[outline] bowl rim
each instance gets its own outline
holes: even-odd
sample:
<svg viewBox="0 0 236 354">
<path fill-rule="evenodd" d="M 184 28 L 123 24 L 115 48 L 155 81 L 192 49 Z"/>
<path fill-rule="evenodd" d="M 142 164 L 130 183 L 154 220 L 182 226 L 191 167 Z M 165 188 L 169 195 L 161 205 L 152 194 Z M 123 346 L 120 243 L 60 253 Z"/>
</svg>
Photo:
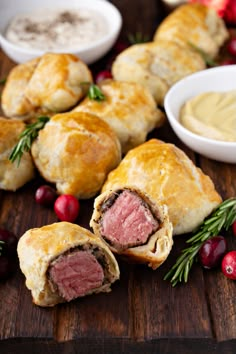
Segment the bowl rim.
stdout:
<svg viewBox="0 0 236 354">
<path fill-rule="evenodd" d="M 75 47 L 69 47 L 65 49 L 61 48 L 46 51 L 42 49 L 28 48 L 22 47 L 8 40 L 0 30 L 0 44 L 7 46 L 9 48 L 22 54 L 37 56 L 40 56 L 47 52 L 63 53 L 67 52 L 74 53 L 86 52 L 94 49 L 101 46 L 106 43 L 116 35 L 120 32 L 122 25 L 123 20 L 121 14 L 119 10 L 115 5 L 111 3 L 106 0 L 86 0 L 86 2 L 80 0 L 79 3 L 73 6 L 65 1 L 65 7 L 72 8 L 72 9 L 79 8 L 81 3 L 84 8 L 95 9 L 98 4 L 95 2 L 101 2 L 102 6 L 106 7 L 113 12 L 116 17 L 116 22 L 112 22 L 112 25 L 108 32 L 101 38 L 98 39 L 89 44 L 84 45 L 80 47 L 79 46 Z M 105 10 L 102 14 L 106 18 L 107 18 Z M 54 8 L 49 3 L 48 8 Z M 41 6 L 35 6 L 36 11 Z"/>
<path fill-rule="evenodd" d="M 236 147 L 236 142 L 231 142 L 225 141 L 204 137 L 193 132 L 184 127 L 179 121 L 179 117 L 175 117 L 171 108 L 170 101 L 173 94 L 183 85 L 187 82 L 194 80 L 198 78 L 206 76 L 210 76 L 217 72 L 221 73 L 222 75 L 227 71 L 231 72 L 232 71 L 236 72 L 236 64 L 232 65 L 229 65 L 217 67 L 210 68 L 199 71 L 189 75 L 181 79 L 174 84 L 168 91 L 165 96 L 164 101 L 164 109 L 166 113 L 168 120 L 178 129 L 184 134 L 189 136 L 191 138 L 205 144 L 207 143 L 213 146 L 216 145 L 222 147 Z M 207 92 L 206 90 L 202 92 Z M 236 91 L 236 84 L 235 89 Z"/>
</svg>

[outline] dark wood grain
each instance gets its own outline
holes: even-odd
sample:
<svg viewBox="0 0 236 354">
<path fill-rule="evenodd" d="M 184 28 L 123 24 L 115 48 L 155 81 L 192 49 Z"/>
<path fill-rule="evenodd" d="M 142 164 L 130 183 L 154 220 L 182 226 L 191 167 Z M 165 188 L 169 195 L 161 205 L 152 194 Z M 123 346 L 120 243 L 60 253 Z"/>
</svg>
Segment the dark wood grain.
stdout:
<svg viewBox="0 0 236 354">
<path fill-rule="evenodd" d="M 175 241 L 173 250 L 167 260 L 158 270 L 154 271 L 144 266 L 127 264 L 118 258 L 121 271 L 121 279 L 113 285 L 111 293 L 94 295 L 73 301 L 69 304 L 62 304 L 50 309 L 40 308 L 32 304 L 31 296 L 24 283 L 25 279 L 19 269 L 9 280 L 0 283 L 0 354 L 43 353 L 47 354 L 62 353 L 70 354 L 77 353 L 127 353 L 196 354 L 200 353 L 207 354 L 236 354 L 236 283 L 225 278 L 219 270 L 204 271 L 196 264 L 193 268 L 189 281 L 186 285 L 173 288 L 163 277 L 172 265 L 183 246 L 186 236 L 179 236 Z M 57 221 L 53 210 L 37 205 L 34 200 L 35 189 L 43 182 L 39 176 L 15 193 L 0 191 L 0 226 L 12 230 L 19 238 L 28 228 L 37 227 Z M 165 15 L 163 5 L 157 0 L 114 0 L 113 3 L 120 9 L 123 16 L 124 24 L 120 37 L 126 41 L 128 33 L 142 32 L 143 34 L 152 36 L 157 26 Z M 157 137 L 165 141 L 174 143 L 186 152 L 189 157 L 211 177 L 223 199 L 236 195 L 236 166 L 217 162 L 196 155 L 180 142 L 167 122 L 162 128 L 151 133 L 149 137 Z M 88 229 L 94 200 L 81 201 L 81 211 L 77 222 Z M 0 77 L 4 78 L 15 64 L 0 52 Z M 90 68 L 94 70 L 105 68 L 110 54 Z M 229 241 L 229 248 L 236 249 L 236 241 L 231 237 Z"/>
</svg>

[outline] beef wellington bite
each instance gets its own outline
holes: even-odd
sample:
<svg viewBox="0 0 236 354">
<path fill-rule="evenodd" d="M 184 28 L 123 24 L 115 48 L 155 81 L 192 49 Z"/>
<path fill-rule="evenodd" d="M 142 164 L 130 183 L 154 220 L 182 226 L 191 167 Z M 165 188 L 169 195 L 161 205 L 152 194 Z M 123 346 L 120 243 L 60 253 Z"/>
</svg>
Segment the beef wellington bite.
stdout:
<svg viewBox="0 0 236 354">
<path fill-rule="evenodd" d="M 172 225 L 169 219 L 167 207 L 163 205 L 161 206 L 155 202 L 145 193 L 136 188 L 130 187 L 125 187 L 109 191 L 104 192 L 95 199 L 94 205 L 94 209 L 90 223 L 90 225 L 95 233 L 108 244 L 111 250 L 115 253 L 124 256 L 128 261 L 147 264 L 154 269 L 158 268 L 167 258 L 171 250 L 173 244 L 172 231 Z"/>
<path fill-rule="evenodd" d="M 120 274 L 118 264 L 113 254 L 103 240 L 86 229 L 78 225 L 66 222 L 58 222 L 38 228 L 31 229 L 25 232 L 23 236 L 19 240 L 17 249 L 21 270 L 25 276 L 27 289 L 31 290 L 33 301 L 36 305 L 43 306 L 53 306 L 59 303 L 68 302 L 80 297 L 92 294 L 92 293 L 107 292 L 111 291 L 111 284 L 118 280 Z"/>
</svg>

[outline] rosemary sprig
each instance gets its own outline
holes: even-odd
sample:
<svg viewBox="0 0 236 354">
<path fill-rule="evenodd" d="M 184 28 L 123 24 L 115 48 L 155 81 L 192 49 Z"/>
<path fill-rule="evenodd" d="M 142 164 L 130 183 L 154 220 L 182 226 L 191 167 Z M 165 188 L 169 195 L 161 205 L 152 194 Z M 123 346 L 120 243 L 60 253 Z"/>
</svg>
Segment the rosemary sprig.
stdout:
<svg viewBox="0 0 236 354">
<path fill-rule="evenodd" d="M 2 78 L 4 79 L 0 79 L 0 85 L 4 85 L 6 82 L 6 78 Z"/>
<path fill-rule="evenodd" d="M 188 42 L 188 43 L 192 49 L 199 53 L 201 55 L 207 66 L 212 67 L 217 66 L 217 63 L 203 50 L 195 45 L 191 42 Z"/>
<path fill-rule="evenodd" d="M 129 33 L 127 36 L 128 40 L 130 44 L 136 44 L 149 42 L 151 40 L 149 36 L 145 35 L 141 32 L 137 32 L 134 34 Z"/>
<path fill-rule="evenodd" d="M 105 96 L 100 89 L 96 84 L 90 84 L 88 91 L 88 97 L 93 100 L 100 101 L 101 101 L 105 100 Z"/>
<path fill-rule="evenodd" d="M 34 140 L 38 135 L 39 130 L 41 130 L 49 120 L 51 118 L 44 116 L 40 116 L 42 117 L 38 117 L 36 122 L 28 125 L 24 131 L 20 134 L 19 139 L 20 139 L 11 152 L 9 159 L 12 163 L 16 160 L 17 160 L 18 167 L 22 156 L 24 152 L 28 152 L 30 150 L 32 143 Z"/>
<path fill-rule="evenodd" d="M 219 235 L 219 233 L 223 228 L 227 231 L 236 219 L 236 197 L 225 200 L 213 211 L 209 217 L 207 217 L 199 227 L 196 232 L 191 238 L 186 241 L 190 246 L 182 250 L 181 255 L 178 257 L 176 262 L 169 272 L 165 275 L 164 280 L 170 279 L 172 286 L 174 286 L 183 281 L 186 283 L 188 281 L 189 273 L 194 262 L 197 261 L 197 255 L 199 250 L 204 242 L 214 236 Z"/>
<path fill-rule="evenodd" d="M 5 242 L 1 240 L 0 241 L 0 257 L 2 255 L 3 245 Z"/>
</svg>

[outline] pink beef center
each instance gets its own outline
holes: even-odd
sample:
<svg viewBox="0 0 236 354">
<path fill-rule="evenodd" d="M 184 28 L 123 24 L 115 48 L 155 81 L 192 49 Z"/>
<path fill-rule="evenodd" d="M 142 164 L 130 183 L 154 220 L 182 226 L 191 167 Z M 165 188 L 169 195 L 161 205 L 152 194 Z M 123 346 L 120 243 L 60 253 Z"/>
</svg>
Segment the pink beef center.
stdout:
<svg viewBox="0 0 236 354">
<path fill-rule="evenodd" d="M 69 301 L 78 297 L 83 296 L 102 285 L 104 278 L 104 273 L 102 267 L 97 260 L 91 253 L 84 251 L 75 251 L 59 258 L 51 268 L 50 273 L 50 277 L 53 283 L 57 285 L 59 293 L 65 300 Z"/>
<path fill-rule="evenodd" d="M 116 247 L 124 249 L 133 246 L 141 245 L 146 243 L 149 237 L 154 231 L 158 229 L 159 224 L 150 211 L 144 204 L 141 199 L 136 193 L 127 191 L 121 193 L 110 208 L 104 213 L 101 230 L 104 237 L 108 240 Z"/>
</svg>

